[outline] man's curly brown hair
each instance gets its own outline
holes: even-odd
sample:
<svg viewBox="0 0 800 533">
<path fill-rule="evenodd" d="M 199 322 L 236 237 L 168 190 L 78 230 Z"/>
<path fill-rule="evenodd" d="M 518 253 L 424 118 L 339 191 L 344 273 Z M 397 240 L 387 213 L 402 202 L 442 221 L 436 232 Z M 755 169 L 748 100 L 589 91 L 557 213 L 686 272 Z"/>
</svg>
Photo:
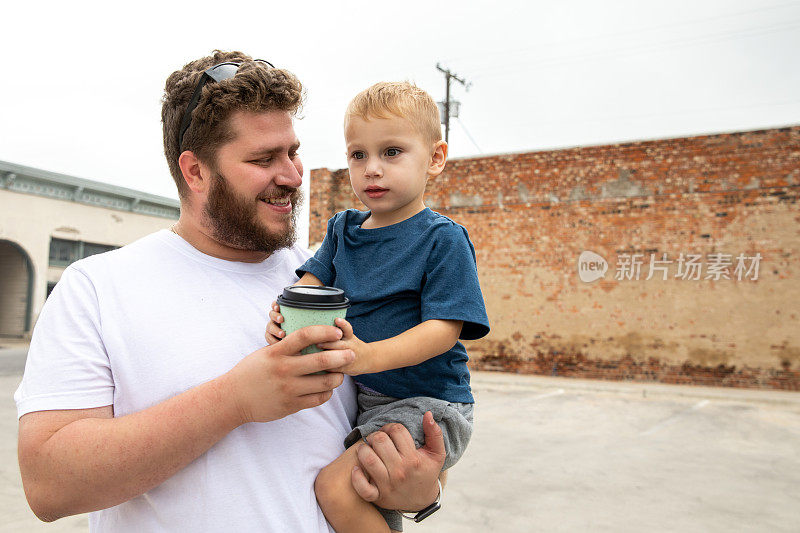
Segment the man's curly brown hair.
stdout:
<svg viewBox="0 0 800 533">
<path fill-rule="evenodd" d="M 177 161 L 181 153 L 177 146 L 179 131 L 184 112 L 199 80 L 206 69 L 223 62 L 240 62 L 241 64 L 234 77 L 220 82 L 210 82 L 204 86 L 197 106 L 192 112 L 191 123 L 184 135 L 181 151 L 190 150 L 203 162 L 214 168 L 218 149 L 221 145 L 232 140 L 234 135 L 228 119 L 234 111 L 243 110 L 254 112 L 285 111 L 296 117 L 303 104 L 304 94 L 303 86 L 293 74 L 283 69 L 269 67 L 263 63 L 254 61 L 249 55 L 237 51 L 227 52 L 216 50 L 211 55 L 191 62 L 168 77 L 162 102 L 162 121 L 164 150 L 171 174 L 176 183 L 180 197 L 184 198 L 189 191 Z"/>
</svg>

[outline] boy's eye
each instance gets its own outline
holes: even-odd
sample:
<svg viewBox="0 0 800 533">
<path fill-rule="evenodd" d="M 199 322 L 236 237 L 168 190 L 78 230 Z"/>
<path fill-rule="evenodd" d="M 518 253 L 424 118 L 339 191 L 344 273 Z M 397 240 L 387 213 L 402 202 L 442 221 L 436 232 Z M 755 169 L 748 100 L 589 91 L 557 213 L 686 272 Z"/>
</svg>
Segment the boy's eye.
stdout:
<svg viewBox="0 0 800 533">
<path fill-rule="evenodd" d="M 389 157 L 393 157 L 398 155 L 401 153 L 399 149 L 395 148 L 390 148 L 386 150 L 386 155 Z"/>
<path fill-rule="evenodd" d="M 360 160 L 365 158 L 365 154 L 364 153 L 360 151 L 356 151 L 355 153 L 354 151 L 351 157 L 354 159 Z"/>
</svg>

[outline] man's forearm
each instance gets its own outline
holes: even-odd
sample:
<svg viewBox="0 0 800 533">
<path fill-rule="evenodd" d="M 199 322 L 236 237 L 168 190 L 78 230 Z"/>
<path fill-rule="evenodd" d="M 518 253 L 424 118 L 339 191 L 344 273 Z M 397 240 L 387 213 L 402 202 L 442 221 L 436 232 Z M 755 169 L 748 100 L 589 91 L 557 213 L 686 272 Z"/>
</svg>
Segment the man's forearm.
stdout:
<svg viewBox="0 0 800 533">
<path fill-rule="evenodd" d="M 37 412 L 26 415 L 20 420 L 20 465 L 27 497 L 32 508 L 42 520 L 50 521 L 65 516 L 107 508 L 119 504 L 143 493 L 160 484 L 202 454 L 241 423 L 241 417 L 226 391 L 228 376 L 222 376 L 142 411 L 117 418 L 84 418 L 68 423 L 48 436 L 43 427 L 37 428 Z M 26 446 L 22 439 L 42 439 L 41 445 Z"/>
</svg>

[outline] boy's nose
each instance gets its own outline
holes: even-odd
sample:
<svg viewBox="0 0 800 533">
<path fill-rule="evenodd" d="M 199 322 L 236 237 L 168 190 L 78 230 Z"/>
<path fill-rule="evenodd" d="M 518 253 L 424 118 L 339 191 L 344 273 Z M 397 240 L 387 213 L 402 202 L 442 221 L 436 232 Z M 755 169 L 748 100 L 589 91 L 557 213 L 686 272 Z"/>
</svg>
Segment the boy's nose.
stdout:
<svg viewBox="0 0 800 533">
<path fill-rule="evenodd" d="M 378 177 L 382 176 L 382 170 L 381 165 L 377 162 L 371 162 L 366 165 L 365 171 L 365 175 L 369 177 Z"/>
</svg>

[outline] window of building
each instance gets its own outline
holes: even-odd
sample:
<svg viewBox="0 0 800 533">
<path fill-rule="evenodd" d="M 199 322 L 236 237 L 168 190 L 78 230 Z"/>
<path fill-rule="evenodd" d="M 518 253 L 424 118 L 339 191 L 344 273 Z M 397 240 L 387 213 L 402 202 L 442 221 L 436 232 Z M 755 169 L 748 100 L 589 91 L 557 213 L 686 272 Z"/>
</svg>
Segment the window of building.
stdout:
<svg viewBox="0 0 800 533">
<path fill-rule="evenodd" d="M 51 266 L 60 266 L 65 267 L 78 260 L 93 255 L 109 251 L 119 247 L 114 246 L 80 241 L 73 241 L 62 239 L 52 238 L 50 243 L 49 262 Z"/>
<path fill-rule="evenodd" d="M 66 266 L 79 259 L 79 241 L 72 241 L 53 238 L 50 243 L 49 261 L 50 265 L 57 266 Z"/>
<path fill-rule="evenodd" d="M 83 250 L 82 257 L 89 257 L 89 256 L 110 251 L 118 247 L 112 246 L 99 244 L 89 243 L 83 243 Z"/>
</svg>

